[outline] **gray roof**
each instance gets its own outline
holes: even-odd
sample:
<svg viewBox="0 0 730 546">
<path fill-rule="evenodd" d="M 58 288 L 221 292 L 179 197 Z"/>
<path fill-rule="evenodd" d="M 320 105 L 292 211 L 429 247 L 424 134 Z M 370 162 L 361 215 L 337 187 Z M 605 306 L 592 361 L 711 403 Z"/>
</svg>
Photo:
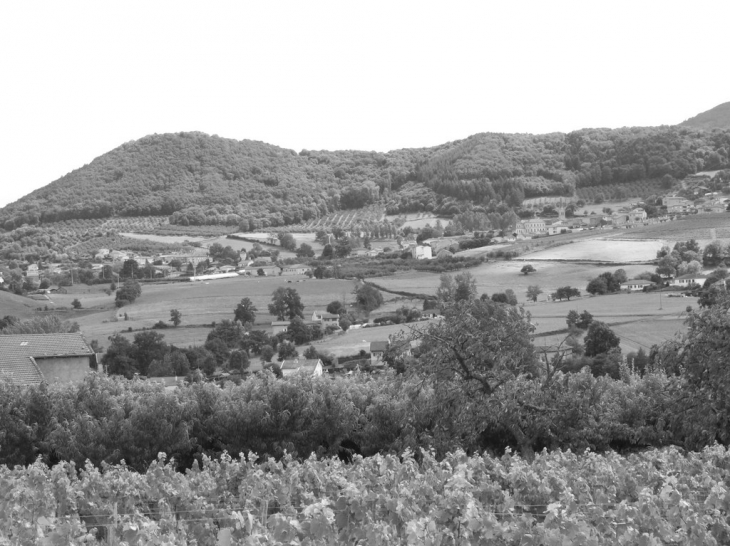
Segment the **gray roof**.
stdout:
<svg viewBox="0 0 730 546">
<path fill-rule="evenodd" d="M 84 340 L 80 333 L 65 333 L 61 334 L 28 334 L 0 335 L 0 375 L 7 374 L 16 384 L 39 384 L 45 379 L 34 360 L 45 358 L 83 356 L 94 354 Z"/>
<path fill-rule="evenodd" d="M 370 345 L 370 352 L 384 352 L 388 349 L 389 343 L 388 341 L 373 341 Z"/>
</svg>

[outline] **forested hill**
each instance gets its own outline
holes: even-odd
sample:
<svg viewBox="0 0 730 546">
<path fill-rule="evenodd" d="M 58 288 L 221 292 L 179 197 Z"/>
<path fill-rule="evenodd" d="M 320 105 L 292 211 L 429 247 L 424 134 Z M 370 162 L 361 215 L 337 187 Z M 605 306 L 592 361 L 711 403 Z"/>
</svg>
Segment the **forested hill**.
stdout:
<svg viewBox="0 0 730 546">
<path fill-rule="evenodd" d="M 484 133 L 432 148 L 398 150 L 385 153 L 355 151 L 294 151 L 259 142 L 233 140 L 197 133 L 153 135 L 123 145 L 0 210 L 0 226 L 6 229 L 73 218 L 104 218 L 112 216 L 168 215 L 173 223 L 242 225 L 244 229 L 297 223 L 341 209 L 361 207 L 377 201 L 386 204 L 389 212 L 432 210 L 448 214 L 476 204 L 488 209 L 500 206 L 518 206 L 524 197 L 547 195 L 572 195 L 575 187 L 622 183 L 670 175 L 678 179 L 698 171 L 730 167 L 730 130 L 709 132 L 680 126 L 655 128 L 587 129 L 565 134 L 557 133 L 542 135 Z"/>
<path fill-rule="evenodd" d="M 691 118 L 681 123 L 680 125 L 687 127 L 711 130 L 712 129 L 730 129 L 730 102 L 726 102 L 698 115 Z"/>
</svg>

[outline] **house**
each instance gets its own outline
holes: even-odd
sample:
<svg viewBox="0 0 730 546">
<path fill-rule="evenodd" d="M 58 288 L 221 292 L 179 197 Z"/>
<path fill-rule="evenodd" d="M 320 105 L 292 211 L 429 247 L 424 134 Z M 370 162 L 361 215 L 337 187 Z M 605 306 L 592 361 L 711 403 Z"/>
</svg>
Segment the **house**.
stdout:
<svg viewBox="0 0 730 546">
<path fill-rule="evenodd" d="M 568 223 L 564 221 L 557 221 L 547 226 L 547 231 L 548 235 L 555 235 L 568 232 L 569 228 Z"/>
<path fill-rule="evenodd" d="M 694 204 L 690 201 L 682 197 L 676 196 L 665 196 L 662 201 L 663 206 L 667 206 L 667 212 L 671 214 L 686 214 L 694 212 L 695 210 Z"/>
<path fill-rule="evenodd" d="M 319 312 L 315 310 L 312 315 L 312 322 L 321 324 L 323 327 L 330 326 L 335 326 L 339 328 L 340 315 L 334 314 L 326 312 Z"/>
<path fill-rule="evenodd" d="M 0 287 L 2 287 L 3 286 L 5 281 L 4 280 L 1 274 L 0 276 Z"/>
<path fill-rule="evenodd" d="M 26 275 L 27 277 L 34 278 L 38 278 L 39 276 L 39 268 L 37 264 L 29 264 L 27 268 Z"/>
<path fill-rule="evenodd" d="M 286 332 L 290 323 L 289 321 L 274 321 L 271 323 L 272 329 L 272 336 L 282 332 Z"/>
<path fill-rule="evenodd" d="M 284 360 L 279 365 L 279 369 L 284 377 L 288 377 L 298 373 L 314 376 L 322 376 L 323 372 L 323 365 L 321 359 L 295 359 L 291 360 Z"/>
<path fill-rule="evenodd" d="M 56 334 L 25 334 L 0 336 L 0 375 L 7 375 L 12 382 L 21 385 L 33 385 L 45 382 L 53 383 L 60 382 L 77 382 L 83 380 L 84 376 L 96 366 L 96 355 L 88 345 L 80 333 L 60 333 Z"/>
<path fill-rule="evenodd" d="M 528 219 L 519 221 L 516 226 L 514 232 L 517 237 L 531 237 L 533 236 L 547 233 L 547 226 L 545 220 L 538 218 Z"/>
<path fill-rule="evenodd" d="M 286 265 L 282 267 L 281 275 L 304 275 L 308 273 L 311 269 L 310 267 L 305 265 L 299 264 L 293 265 Z"/>
<path fill-rule="evenodd" d="M 251 264 L 250 268 L 252 276 L 276 276 L 281 274 L 281 269 L 277 266 L 265 266 L 259 267 Z"/>
<path fill-rule="evenodd" d="M 421 245 L 417 245 L 411 248 L 411 253 L 412 257 L 419 260 L 426 259 L 432 259 L 432 250 L 430 246 Z"/>
<path fill-rule="evenodd" d="M 620 290 L 637 291 L 642 291 L 647 286 L 652 286 L 655 284 L 650 281 L 642 279 L 632 279 L 620 284 Z"/>
<path fill-rule="evenodd" d="M 370 343 L 371 363 L 372 366 L 377 366 L 382 364 L 384 355 L 387 350 L 389 346 L 389 341 L 374 341 Z"/>
<path fill-rule="evenodd" d="M 694 284 L 703 285 L 707 277 L 700 274 L 688 274 L 676 278 L 671 281 L 670 285 L 672 286 L 687 287 Z"/>
</svg>

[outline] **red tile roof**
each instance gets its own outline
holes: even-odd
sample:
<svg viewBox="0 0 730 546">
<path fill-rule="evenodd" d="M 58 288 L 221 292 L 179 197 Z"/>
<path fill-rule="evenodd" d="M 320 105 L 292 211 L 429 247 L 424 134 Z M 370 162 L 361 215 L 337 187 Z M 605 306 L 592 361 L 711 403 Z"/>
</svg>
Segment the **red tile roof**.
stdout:
<svg viewBox="0 0 730 546">
<path fill-rule="evenodd" d="M 0 335 L 0 375 L 7 374 L 16 384 L 39 384 L 44 378 L 34 359 L 57 357 L 65 357 L 89 355 L 94 354 L 86 343 L 80 333 L 64 333 L 62 334 L 36 334 Z"/>
</svg>

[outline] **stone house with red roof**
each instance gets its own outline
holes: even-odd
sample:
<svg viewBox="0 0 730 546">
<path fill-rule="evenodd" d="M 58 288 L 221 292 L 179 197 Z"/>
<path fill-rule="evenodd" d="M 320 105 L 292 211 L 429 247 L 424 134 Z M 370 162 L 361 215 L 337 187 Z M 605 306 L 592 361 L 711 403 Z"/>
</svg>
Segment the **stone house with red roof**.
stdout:
<svg viewBox="0 0 730 546">
<path fill-rule="evenodd" d="M 41 383 L 74 382 L 83 380 L 84 376 L 96 366 L 96 355 L 86 342 L 80 333 L 58 333 L 54 334 L 26 334 L 0 335 L 0 377 L 8 377 L 14 384 L 25 385 L 36 385 Z"/>
</svg>

